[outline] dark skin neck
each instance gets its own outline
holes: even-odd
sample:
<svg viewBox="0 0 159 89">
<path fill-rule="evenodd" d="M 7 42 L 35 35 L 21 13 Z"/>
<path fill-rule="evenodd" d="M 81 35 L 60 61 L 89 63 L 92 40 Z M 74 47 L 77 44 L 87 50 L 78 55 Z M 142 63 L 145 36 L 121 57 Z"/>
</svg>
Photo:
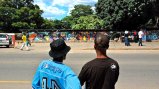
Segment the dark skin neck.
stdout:
<svg viewBox="0 0 159 89">
<path fill-rule="evenodd" d="M 107 54 L 106 56 L 106 51 L 102 51 L 96 50 L 96 58 L 102 59 L 103 58 L 108 58 Z"/>
<path fill-rule="evenodd" d="M 54 58 L 53 57 L 53 61 L 59 62 L 63 63 L 63 60 L 65 60 L 66 56 L 62 56 L 64 57 Z"/>
<path fill-rule="evenodd" d="M 62 64 L 63 60 L 53 59 L 53 61 L 57 62 L 61 62 Z"/>
</svg>

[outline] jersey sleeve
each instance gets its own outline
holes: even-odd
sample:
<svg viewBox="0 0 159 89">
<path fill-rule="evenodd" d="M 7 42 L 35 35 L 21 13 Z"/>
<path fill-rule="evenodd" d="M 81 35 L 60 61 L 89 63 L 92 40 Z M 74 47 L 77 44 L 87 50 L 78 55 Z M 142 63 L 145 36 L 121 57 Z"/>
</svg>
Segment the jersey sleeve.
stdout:
<svg viewBox="0 0 159 89">
<path fill-rule="evenodd" d="M 65 89 L 81 89 L 80 81 L 79 80 L 76 74 L 70 69 L 68 71 L 67 69 L 66 76 L 66 83 L 67 85 Z"/>
<path fill-rule="evenodd" d="M 32 89 L 41 89 L 40 86 L 40 71 L 43 63 L 44 62 L 40 63 L 36 71 L 32 81 Z"/>
<path fill-rule="evenodd" d="M 115 83 L 117 82 L 119 74 L 119 68 L 118 64 L 112 64 L 108 67 L 107 72 L 105 77 L 105 81 L 107 81 L 103 83 L 106 83 L 103 85 L 107 85 L 105 86 L 109 89 L 115 89 Z"/>
</svg>

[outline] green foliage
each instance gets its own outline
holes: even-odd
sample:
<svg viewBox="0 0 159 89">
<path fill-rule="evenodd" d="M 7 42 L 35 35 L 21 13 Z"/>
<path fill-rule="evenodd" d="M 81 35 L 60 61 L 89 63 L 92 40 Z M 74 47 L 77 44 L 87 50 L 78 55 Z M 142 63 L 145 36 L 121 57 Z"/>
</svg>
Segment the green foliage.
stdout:
<svg viewBox="0 0 159 89">
<path fill-rule="evenodd" d="M 104 19 L 105 23 L 105 28 L 110 29 L 134 29 L 138 27 L 139 25 L 144 24 L 152 17 L 151 14 L 151 9 L 152 11 L 151 6 L 152 8 L 151 4 L 152 3 L 148 1 L 150 0 L 98 0 L 98 3 L 96 5 L 96 10 L 97 14 L 100 18 Z"/>
<path fill-rule="evenodd" d="M 27 28 L 25 29 L 29 28 L 29 24 L 25 22 L 15 22 L 17 23 L 12 23 L 12 26 L 18 28 Z"/>
<path fill-rule="evenodd" d="M 74 18 L 71 16 L 67 16 L 63 18 L 62 21 L 62 27 L 65 29 L 71 29 L 71 27 L 74 22 Z"/>
<path fill-rule="evenodd" d="M 153 12 L 154 17 L 150 20 L 152 20 L 152 23 L 155 23 L 153 25 L 151 24 L 146 24 L 150 26 L 150 25 L 154 26 L 155 27 L 159 27 L 159 0 L 152 0 L 153 10 L 152 8 Z"/>
<path fill-rule="evenodd" d="M 42 25 L 42 28 L 45 29 L 51 29 L 55 27 L 53 27 L 54 25 L 54 21 L 52 20 L 45 19 Z"/>
<path fill-rule="evenodd" d="M 27 28 L 27 29 L 32 28 L 41 28 L 41 26 L 43 22 L 43 17 L 42 19 L 41 14 L 44 12 L 40 10 L 39 6 L 35 5 L 33 5 L 33 0 L 0 0 L 0 24 L 1 22 L 0 27 L 3 29 L 5 29 L 5 32 L 17 32 L 19 28 L 20 29 Z"/>
<path fill-rule="evenodd" d="M 77 18 L 81 16 L 83 16 L 92 15 L 93 13 L 93 9 L 92 11 L 91 6 L 87 5 L 86 5 L 78 4 L 80 5 L 75 5 L 73 10 L 71 11 L 71 15 L 73 18 Z"/>
<path fill-rule="evenodd" d="M 86 16 L 81 16 L 81 17 L 77 19 L 77 23 L 73 25 L 72 24 L 72 29 L 78 29 L 76 30 L 85 29 L 98 29 L 102 28 L 102 27 L 104 23 L 104 21 L 99 19 L 96 15 L 90 15 Z"/>
<path fill-rule="evenodd" d="M 62 29 L 62 21 L 60 20 L 54 20 L 53 23 L 54 23 L 53 27 L 56 29 Z"/>
<path fill-rule="evenodd" d="M 93 15 L 93 9 L 92 11 L 91 6 L 87 5 L 83 5 L 79 4 L 81 5 L 75 5 L 73 10 L 71 12 L 71 16 L 65 19 L 68 19 L 66 20 L 71 28 L 74 29 L 80 30 L 81 29 L 98 29 L 102 28 L 104 24 L 103 25 L 104 21 L 99 19 L 96 15 Z"/>
</svg>

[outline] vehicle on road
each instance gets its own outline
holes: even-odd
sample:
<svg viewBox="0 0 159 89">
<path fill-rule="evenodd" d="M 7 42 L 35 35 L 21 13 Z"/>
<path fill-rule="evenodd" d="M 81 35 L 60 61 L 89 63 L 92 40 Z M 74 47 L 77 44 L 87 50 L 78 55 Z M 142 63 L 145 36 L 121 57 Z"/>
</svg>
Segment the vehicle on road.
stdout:
<svg viewBox="0 0 159 89">
<path fill-rule="evenodd" d="M 0 46 L 6 46 L 8 49 L 10 44 L 9 40 L 9 36 L 8 35 L 4 33 L 0 33 Z"/>
</svg>

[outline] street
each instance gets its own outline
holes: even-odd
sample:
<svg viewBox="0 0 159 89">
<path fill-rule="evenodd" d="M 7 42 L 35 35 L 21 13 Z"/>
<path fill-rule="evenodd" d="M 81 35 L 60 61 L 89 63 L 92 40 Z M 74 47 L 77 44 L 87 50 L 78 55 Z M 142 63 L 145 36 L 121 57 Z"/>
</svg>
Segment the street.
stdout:
<svg viewBox="0 0 159 89">
<path fill-rule="evenodd" d="M 159 76 L 159 50 L 108 50 L 108 56 L 118 61 L 120 68 L 120 73 L 118 81 L 116 84 L 116 89 L 158 89 L 159 79 L 158 74 Z M 46 59 L 51 59 L 48 54 L 49 48 L 48 46 L 44 45 L 38 46 L 40 47 L 35 47 L 35 43 L 30 49 L 32 50 L 28 51 L 22 51 L 17 48 L 0 48 L 0 71 L 1 69 L 0 76 L 0 89 L 31 89 L 31 81 L 35 72 L 36 69 L 41 60 Z M 83 65 L 87 62 L 93 59 L 96 55 L 94 50 L 78 50 L 72 49 L 67 56 L 65 61 L 63 62 L 66 64 L 70 66 L 75 72 L 78 75 Z"/>
</svg>

